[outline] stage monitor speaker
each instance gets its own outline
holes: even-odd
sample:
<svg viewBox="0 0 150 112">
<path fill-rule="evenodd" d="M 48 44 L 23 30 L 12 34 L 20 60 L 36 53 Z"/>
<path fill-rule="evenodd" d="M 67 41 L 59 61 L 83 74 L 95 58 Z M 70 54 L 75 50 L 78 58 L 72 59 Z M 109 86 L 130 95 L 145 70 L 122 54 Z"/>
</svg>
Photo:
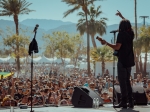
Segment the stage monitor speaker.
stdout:
<svg viewBox="0 0 150 112">
<path fill-rule="evenodd" d="M 83 108 L 81 107 L 88 108 L 92 108 L 93 104 L 93 100 L 94 98 L 98 98 L 99 100 L 99 105 L 103 104 L 103 100 L 99 97 L 101 96 L 89 88 L 85 86 L 80 86 L 82 87 L 75 87 L 74 90 L 72 98 L 72 105 L 73 103 L 74 107 L 78 107 Z"/>
<path fill-rule="evenodd" d="M 133 86 L 132 88 L 134 101 L 135 105 L 147 105 L 148 102 L 144 88 L 139 86 Z M 120 87 L 119 85 L 115 85 L 114 88 L 115 88 L 114 93 L 115 91 L 114 95 L 115 93 L 115 104 L 118 104 L 120 101 L 121 96 Z"/>
<path fill-rule="evenodd" d="M 29 107 L 26 105 L 20 105 L 20 109 L 27 109 Z"/>
</svg>

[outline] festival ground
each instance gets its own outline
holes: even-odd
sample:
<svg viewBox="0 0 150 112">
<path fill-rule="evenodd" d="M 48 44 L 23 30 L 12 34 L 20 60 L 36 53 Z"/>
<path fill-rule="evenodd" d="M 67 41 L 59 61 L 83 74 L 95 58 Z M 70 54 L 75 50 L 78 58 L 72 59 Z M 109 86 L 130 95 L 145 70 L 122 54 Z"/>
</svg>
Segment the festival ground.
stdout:
<svg viewBox="0 0 150 112">
<path fill-rule="evenodd" d="M 89 108 L 76 108 L 72 106 L 68 106 L 52 107 L 46 107 L 40 108 L 42 107 L 38 108 L 33 108 L 34 112 L 150 112 L 150 105 L 146 106 L 135 106 L 135 108 L 133 109 L 114 109 L 110 103 L 109 105 L 105 105 L 102 107 L 97 108 L 99 109 Z M 31 108 L 27 108 L 29 109 L 14 109 L 14 112 L 30 112 L 31 110 Z M 0 108 L 0 112 L 11 112 L 9 108 L 5 109 L 7 108 Z"/>
</svg>

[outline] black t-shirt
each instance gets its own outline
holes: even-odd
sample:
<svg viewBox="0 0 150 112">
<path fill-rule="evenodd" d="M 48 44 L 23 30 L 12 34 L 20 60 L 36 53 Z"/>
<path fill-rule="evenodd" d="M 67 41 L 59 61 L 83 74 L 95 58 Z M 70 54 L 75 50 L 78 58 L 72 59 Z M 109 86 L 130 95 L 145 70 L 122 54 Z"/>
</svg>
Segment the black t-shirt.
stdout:
<svg viewBox="0 0 150 112">
<path fill-rule="evenodd" d="M 36 105 L 42 105 L 43 103 L 43 97 L 41 96 L 37 96 L 36 99 L 37 103 L 36 101 Z"/>
<path fill-rule="evenodd" d="M 119 32 L 118 34 L 116 43 L 121 43 L 122 44 L 118 52 L 119 53 L 118 56 L 118 61 L 122 63 L 123 67 L 131 67 L 135 65 L 134 59 L 133 46 L 133 40 L 134 36 L 133 38 L 128 32 Z"/>
<path fill-rule="evenodd" d="M 18 93 L 14 95 L 14 99 L 17 100 L 18 100 L 22 99 L 24 95 L 22 94 L 21 94 Z"/>
</svg>

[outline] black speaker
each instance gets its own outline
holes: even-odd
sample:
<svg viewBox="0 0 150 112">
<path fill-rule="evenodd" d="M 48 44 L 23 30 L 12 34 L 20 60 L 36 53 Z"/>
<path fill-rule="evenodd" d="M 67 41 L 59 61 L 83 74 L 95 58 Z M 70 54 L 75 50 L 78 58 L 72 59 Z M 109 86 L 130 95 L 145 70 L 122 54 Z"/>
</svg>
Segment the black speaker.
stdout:
<svg viewBox="0 0 150 112">
<path fill-rule="evenodd" d="M 26 105 L 20 105 L 20 109 L 27 109 L 29 107 Z"/>
<path fill-rule="evenodd" d="M 133 94 L 134 104 L 137 105 L 147 105 L 148 101 L 146 95 L 146 94 L 143 87 L 137 86 L 133 86 L 132 88 Z M 115 85 L 114 88 L 115 88 L 114 93 L 115 98 L 114 96 L 115 104 L 118 104 L 120 101 L 121 96 L 120 87 L 119 85 Z"/>
<path fill-rule="evenodd" d="M 85 86 L 81 86 L 83 87 L 75 87 L 74 90 L 72 98 L 72 105 L 73 103 L 74 107 L 78 107 L 83 108 L 81 107 L 88 108 L 92 108 L 93 104 L 93 100 L 94 98 L 98 98 L 99 100 L 99 105 L 103 104 L 103 100 L 99 97 L 101 96 L 89 88 Z"/>
</svg>

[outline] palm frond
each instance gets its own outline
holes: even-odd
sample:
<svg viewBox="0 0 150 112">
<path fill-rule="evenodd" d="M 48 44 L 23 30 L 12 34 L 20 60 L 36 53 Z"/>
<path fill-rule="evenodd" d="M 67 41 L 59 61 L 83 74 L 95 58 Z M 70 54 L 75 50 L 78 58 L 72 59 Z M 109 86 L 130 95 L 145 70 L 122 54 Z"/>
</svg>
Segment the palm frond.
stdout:
<svg viewBox="0 0 150 112">
<path fill-rule="evenodd" d="M 9 17 L 11 15 L 26 14 L 29 14 L 27 13 L 31 12 L 35 10 L 31 10 L 27 8 L 33 3 L 26 2 L 26 0 L 3 0 L 1 1 L 0 2 L 0 6 L 3 10 L 0 11 L 1 15 L 3 15 L 7 16 L 8 13 Z"/>
<path fill-rule="evenodd" d="M 85 13 L 83 12 L 80 12 L 76 15 L 83 17 L 81 18 L 85 18 Z"/>
<path fill-rule="evenodd" d="M 62 2 L 66 2 L 65 3 L 69 5 L 67 6 L 72 6 L 78 4 L 82 5 L 83 4 L 83 0 L 62 0 Z"/>
<path fill-rule="evenodd" d="M 2 12 L 1 11 L 0 16 L 10 16 L 14 13 L 8 12 Z"/>
<path fill-rule="evenodd" d="M 64 13 L 64 17 L 66 17 L 70 14 L 77 10 L 79 10 L 80 6 L 81 5 L 76 5 L 76 6 L 71 9 L 70 9 Z"/>
</svg>

